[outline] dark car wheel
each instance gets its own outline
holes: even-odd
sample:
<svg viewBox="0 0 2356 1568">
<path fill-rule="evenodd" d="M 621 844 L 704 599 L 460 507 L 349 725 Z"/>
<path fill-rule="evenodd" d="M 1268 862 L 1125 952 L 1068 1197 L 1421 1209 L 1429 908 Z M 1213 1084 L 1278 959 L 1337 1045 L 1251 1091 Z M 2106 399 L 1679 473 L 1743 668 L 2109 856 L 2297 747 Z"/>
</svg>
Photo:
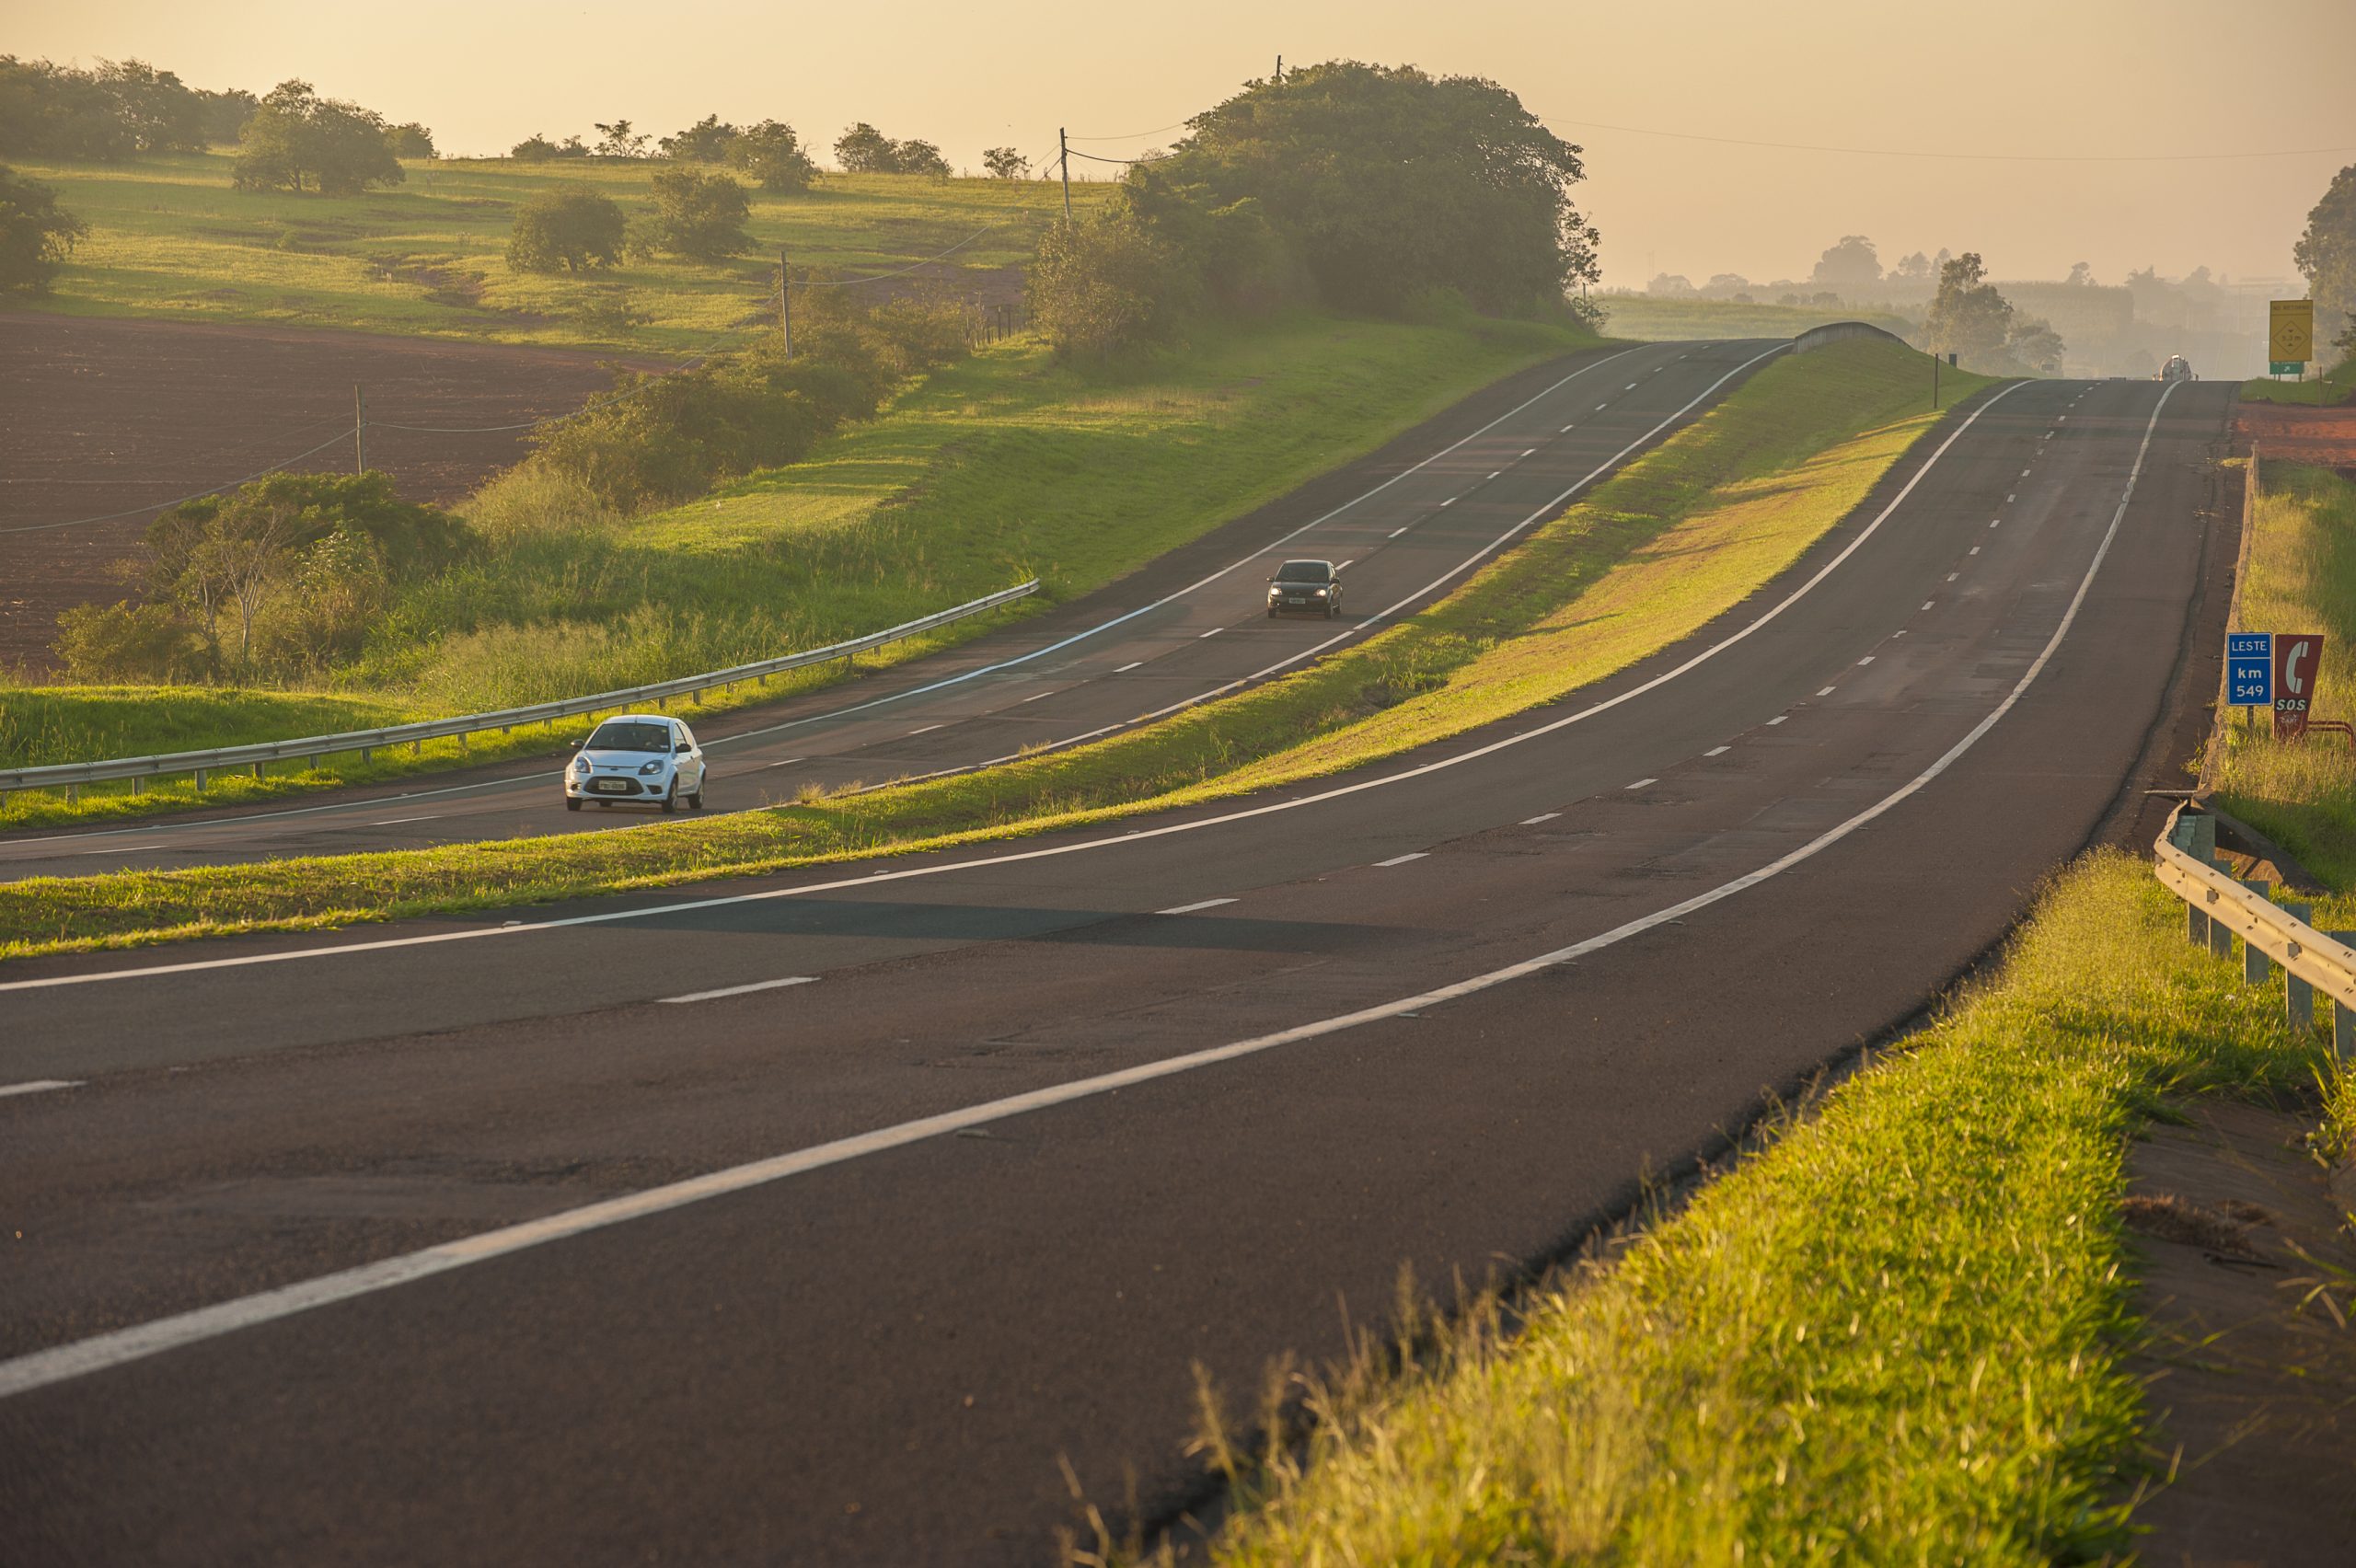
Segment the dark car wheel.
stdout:
<svg viewBox="0 0 2356 1568">
<path fill-rule="evenodd" d="M 566 809 L 570 812 L 579 812 L 582 808 L 582 801 L 575 798 L 568 798 L 565 802 Z"/>
<path fill-rule="evenodd" d="M 676 781 L 660 802 L 660 810 L 666 814 L 674 813 L 677 806 L 677 794 Z"/>
</svg>

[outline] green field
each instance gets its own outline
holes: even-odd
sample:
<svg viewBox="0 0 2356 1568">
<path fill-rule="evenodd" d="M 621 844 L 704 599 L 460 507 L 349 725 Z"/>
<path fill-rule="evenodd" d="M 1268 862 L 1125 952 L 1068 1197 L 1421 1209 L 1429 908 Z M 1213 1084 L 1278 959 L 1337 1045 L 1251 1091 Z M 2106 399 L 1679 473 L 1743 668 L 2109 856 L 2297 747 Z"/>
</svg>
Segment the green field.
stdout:
<svg viewBox="0 0 2356 1568">
<path fill-rule="evenodd" d="M 62 204 L 90 226 L 47 298 L 8 306 L 77 314 L 275 322 L 401 334 L 660 352 L 697 352 L 754 317 L 765 320 L 780 246 L 793 264 L 844 277 L 886 272 L 973 239 L 951 259 L 963 290 L 991 283 L 997 299 L 1017 292 L 1004 271 L 1028 262 L 1043 224 L 1061 208 L 1060 188 L 1046 182 L 832 174 L 806 194 L 773 195 L 752 189 L 752 253 L 722 264 L 637 260 L 583 278 L 512 272 L 503 255 L 516 204 L 555 185 L 583 183 L 611 197 L 634 217 L 652 212 L 651 179 L 664 161 L 412 160 L 404 185 L 349 198 L 232 190 L 227 152 L 156 157 L 126 165 L 17 165 L 20 172 L 57 187 Z M 1110 186 L 1074 187 L 1074 202 L 1100 201 Z"/>
<path fill-rule="evenodd" d="M 1752 337 L 1789 338 L 1816 326 L 1841 321 L 1861 320 L 1903 337 L 1916 329 L 1915 324 L 1892 313 L 1841 307 L 1793 306 L 1705 299 L 1614 294 L 1598 297 L 1606 309 L 1605 329 L 1616 336 L 1651 341 Z"/>
<path fill-rule="evenodd" d="M 684 506 L 630 520 L 581 515 L 495 527 L 484 554 L 404 595 L 337 698 L 370 699 L 416 719 L 555 698 L 707 670 L 843 640 L 961 603 L 1037 573 L 1046 605 L 1092 588 L 1378 444 L 1512 370 L 1592 341 L 1565 329 L 1479 318 L 1412 326 L 1306 315 L 1201 336 L 1186 350 L 1114 375 L 1058 367 L 1037 344 L 1009 340 L 938 372 L 874 421 L 828 438 L 803 463 L 757 475 Z M 191 743 L 181 689 L 0 688 L 0 767 L 176 750 Z M 90 790 L 74 805 L 52 794 L 6 797 L 0 824 L 26 825 L 194 803 L 185 780 L 133 800 L 126 786 Z M 216 779 L 214 799 L 258 798 L 456 760 L 456 742 L 422 758 L 339 759 L 322 774 Z M 313 734 L 321 693 L 248 693 L 236 698 L 241 741 Z"/>
<path fill-rule="evenodd" d="M 0 887 L 0 955 L 182 939 L 237 928 L 311 927 L 653 886 L 1000 837 L 1172 807 L 1363 766 L 1564 695 L 1659 649 L 1741 602 L 1854 506 L 1909 446 L 1936 426 L 1919 404 L 1908 352 L 1878 342 L 1850 342 L 1773 363 L 1702 419 L 1608 481 L 1428 612 L 1288 678 L 1107 741 L 963 777 L 629 832 L 176 871 L 29 881 Z"/>
</svg>

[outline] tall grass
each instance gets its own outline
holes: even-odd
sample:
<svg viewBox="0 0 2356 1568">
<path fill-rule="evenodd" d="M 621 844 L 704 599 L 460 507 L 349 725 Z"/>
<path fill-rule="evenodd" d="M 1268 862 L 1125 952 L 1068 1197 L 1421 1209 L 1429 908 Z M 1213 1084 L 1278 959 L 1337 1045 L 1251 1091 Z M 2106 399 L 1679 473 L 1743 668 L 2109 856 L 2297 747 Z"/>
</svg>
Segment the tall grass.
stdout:
<svg viewBox="0 0 2356 1568">
<path fill-rule="evenodd" d="M 1589 1262 L 1505 1312 L 1493 1304 L 1446 1331 L 1397 1377 L 1375 1355 L 1305 1380 L 1309 1441 L 1237 1468 L 1242 1511 L 1212 1546 L 1220 1563 L 2046 1563 L 2090 1561 L 2130 1546 L 2123 1494 L 2144 1468 L 2137 1443 L 2142 1386 L 2120 1364 L 2132 1343 L 2130 1257 L 2115 1216 L 2127 1140 L 2159 1096 L 2226 1087 L 2300 1085 L 2317 1064 L 2317 1044 L 2290 1036 L 2274 1004 L 2180 939 L 2181 911 L 2134 859 L 2104 852 L 2050 888 L 1993 982 L 1969 994 L 1911 1047 L 1864 1071 L 1610 1262 Z"/>
<path fill-rule="evenodd" d="M 2241 588 L 2241 629 L 2324 633 L 2325 644 L 2313 717 L 2356 720 L 2356 487 L 2327 468 L 2269 461 L 2262 465 L 2263 488 L 2255 500 L 2246 578 Z M 2356 885 L 2356 759 L 2342 736 L 2318 734 L 2296 743 L 2276 743 L 2266 713 L 2249 723 L 2235 716 L 2226 723 L 2226 745 L 2217 791 L 2228 810 L 2275 837 L 2320 875 L 2340 886 Z"/>
</svg>

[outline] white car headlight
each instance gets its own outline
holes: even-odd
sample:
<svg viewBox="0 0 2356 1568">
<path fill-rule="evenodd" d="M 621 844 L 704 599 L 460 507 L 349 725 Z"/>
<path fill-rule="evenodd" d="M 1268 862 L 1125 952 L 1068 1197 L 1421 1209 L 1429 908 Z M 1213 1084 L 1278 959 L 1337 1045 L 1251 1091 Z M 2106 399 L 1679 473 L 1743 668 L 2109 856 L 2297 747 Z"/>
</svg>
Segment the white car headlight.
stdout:
<svg viewBox="0 0 2356 1568">
<path fill-rule="evenodd" d="M 642 776 L 651 776 L 657 775 L 664 771 L 668 765 L 665 761 L 656 760 L 643 764 L 638 771 Z"/>
<path fill-rule="evenodd" d="M 585 776 L 593 771 L 592 764 L 586 755 L 575 757 L 573 765 L 574 770 Z"/>
</svg>

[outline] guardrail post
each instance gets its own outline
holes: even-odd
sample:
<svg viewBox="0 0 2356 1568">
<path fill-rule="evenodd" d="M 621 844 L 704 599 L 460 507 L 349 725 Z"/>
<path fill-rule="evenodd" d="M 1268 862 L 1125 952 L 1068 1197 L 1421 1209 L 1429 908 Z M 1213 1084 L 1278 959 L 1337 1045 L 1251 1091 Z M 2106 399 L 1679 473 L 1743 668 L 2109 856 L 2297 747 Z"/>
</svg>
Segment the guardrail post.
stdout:
<svg viewBox="0 0 2356 1568">
<path fill-rule="evenodd" d="M 252 775 L 258 780 L 263 779 L 265 776 L 265 763 L 257 760 L 252 766 Z"/>
<path fill-rule="evenodd" d="M 2215 825 L 2213 817 L 2200 813 L 2181 813 L 2172 824 L 2171 836 L 2177 847 L 2204 865 L 2213 861 Z M 2211 921 L 2204 909 L 2198 905 L 2187 903 L 2187 939 L 2195 946 L 2207 945 L 2211 940 Z"/>
<path fill-rule="evenodd" d="M 2212 917 L 2209 923 L 2210 948 L 2212 956 L 2226 960 L 2232 959 L 2234 936 L 2230 927 L 2225 921 Z M 2216 896 L 2212 891 L 2209 896 Z"/>
<path fill-rule="evenodd" d="M 2292 1029 L 2304 1035 L 2313 1030 L 2315 1022 L 2313 987 L 2286 967 L 2286 1018 Z M 2313 911 L 2312 903 L 2285 901 L 2281 907 L 2295 919 L 2311 925 Z"/>
<path fill-rule="evenodd" d="M 206 778 L 206 770 L 200 768 L 193 771 L 193 788 L 196 792 L 202 793 L 205 788 Z"/>
<path fill-rule="evenodd" d="M 2272 968 L 2271 962 L 2261 948 L 2246 940 L 2244 946 L 2245 981 L 2250 984 L 2262 984 L 2269 978 Z M 2259 897 L 2271 900 L 2272 882 L 2262 879 L 2236 879 Z"/>
</svg>

